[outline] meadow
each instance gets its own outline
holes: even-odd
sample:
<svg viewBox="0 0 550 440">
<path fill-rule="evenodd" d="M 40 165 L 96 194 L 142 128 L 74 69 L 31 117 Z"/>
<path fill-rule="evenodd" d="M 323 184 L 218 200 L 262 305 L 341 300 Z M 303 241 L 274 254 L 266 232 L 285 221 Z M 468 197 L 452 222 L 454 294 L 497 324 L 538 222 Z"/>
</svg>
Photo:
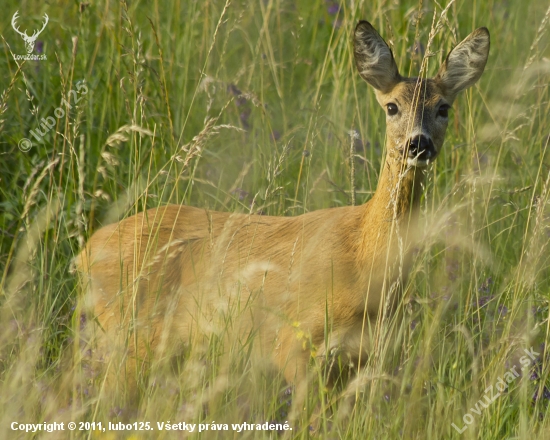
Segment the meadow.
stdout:
<svg viewBox="0 0 550 440">
<path fill-rule="evenodd" d="M 550 439 L 550 358 L 545 345 L 550 335 L 550 9 L 544 0 L 460 0 L 445 2 L 422 0 L 352 0 L 158 1 L 6 1 L 0 30 L 0 438 L 173 438 L 186 433 L 158 429 L 157 423 L 197 423 L 193 438 L 468 439 Z M 287 431 L 233 430 L 231 424 L 286 423 L 292 394 L 281 375 L 254 361 L 246 347 L 228 353 L 215 337 L 202 352 L 170 362 L 158 359 L 144 372 L 136 401 L 123 386 L 117 399 L 106 397 L 102 374 L 90 362 L 83 336 L 91 318 L 83 311 L 73 259 L 93 232 L 104 225 L 166 203 L 181 203 L 212 210 L 292 216 L 319 209 L 365 203 L 375 191 L 385 152 L 385 116 L 370 87 L 358 76 L 353 59 L 351 31 L 360 19 L 368 19 L 390 44 L 402 75 L 434 75 L 449 50 L 477 27 L 486 26 L 491 34 L 491 51 L 485 72 L 476 86 L 461 94 L 453 105 L 445 145 L 438 160 L 430 167 L 421 206 L 424 232 L 402 303 L 401 339 L 392 363 L 381 356 L 392 343 L 385 340 L 359 373 L 328 390 L 323 384 L 327 372 L 321 361 L 312 358 L 311 373 L 319 379 L 310 388 L 303 416 Z M 22 62 L 14 55 L 26 53 L 24 42 L 10 24 L 16 10 L 20 29 L 40 29 L 45 12 L 50 17 L 33 50 L 46 60 Z M 72 422 L 78 423 L 76 431 L 26 433 L 12 428 L 12 423 Z M 111 424 L 150 422 L 155 431 L 78 429 L 80 422 Z M 322 408 L 316 432 L 310 430 L 310 415 Z M 198 434 L 199 423 L 210 427 Z"/>
</svg>

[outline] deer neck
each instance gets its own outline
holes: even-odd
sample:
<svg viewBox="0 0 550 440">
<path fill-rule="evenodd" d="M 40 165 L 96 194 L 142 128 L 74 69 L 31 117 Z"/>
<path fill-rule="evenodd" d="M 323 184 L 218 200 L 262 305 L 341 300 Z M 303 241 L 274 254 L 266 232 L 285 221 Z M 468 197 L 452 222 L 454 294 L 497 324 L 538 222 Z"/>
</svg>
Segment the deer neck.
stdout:
<svg viewBox="0 0 550 440">
<path fill-rule="evenodd" d="M 359 262 L 361 266 L 366 260 L 371 261 L 383 250 L 395 245 L 397 236 L 405 237 L 409 236 L 410 229 L 416 222 L 421 194 L 425 178 L 422 169 L 414 168 L 406 168 L 395 162 L 394 158 L 387 158 L 380 177 L 377 189 L 372 199 L 362 207 L 363 211 L 361 218 L 360 231 L 361 236 L 359 246 Z"/>
<path fill-rule="evenodd" d="M 410 168 L 386 160 L 379 181 L 377 189 L 370 204 L 372 204 L 365 214 L 368 218 L 373 215 L 382 217 L 385 223 L 399 222 L 407 217 L 418 209 L 423 185 L 425 178 L 422 170 L 414 167 Z"/>
</svg>

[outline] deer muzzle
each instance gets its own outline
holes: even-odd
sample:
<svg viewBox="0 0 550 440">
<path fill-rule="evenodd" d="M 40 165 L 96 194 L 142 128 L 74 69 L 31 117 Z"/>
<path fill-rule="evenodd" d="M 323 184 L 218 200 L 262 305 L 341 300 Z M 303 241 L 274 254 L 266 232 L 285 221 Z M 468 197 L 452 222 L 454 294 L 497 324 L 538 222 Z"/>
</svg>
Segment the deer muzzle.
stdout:
<svg viewBox="0 0 550 440">
<path fill-rule="evenodd" d="M 424 135 L 417 135 L 410 138 L 405 152 L 408 164 L 412 166 L 419 166 L 426 165 L 437 157 L 437 151 L 433 142 L 431 139 Z"/>
</svg>

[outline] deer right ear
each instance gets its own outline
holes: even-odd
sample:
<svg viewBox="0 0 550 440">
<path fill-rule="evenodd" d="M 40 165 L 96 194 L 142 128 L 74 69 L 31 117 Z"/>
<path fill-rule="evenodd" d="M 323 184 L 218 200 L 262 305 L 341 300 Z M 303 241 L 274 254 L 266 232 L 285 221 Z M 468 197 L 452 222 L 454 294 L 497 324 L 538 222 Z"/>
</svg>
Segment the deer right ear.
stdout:
<svg viewBox="0 0 550 440">
<path fill-rule="evenodd" d="M 360 21 L 356 27 L 354 34 L 354 54 L 356 65 L 361 76 L 364 80 L 376 89 L 384 93 L 388 93 L 399 82 L 401 78 L 391 50 L 384 40 L 369 22 L 365 21 Z"/>
<path fill-rule="evenodd" d="M 484 70 L 488 58 L 490 45 L 490 36 L 487 28 L 478 28 L 467 37 L 449 53 L 446 59 L 435 78 L 444 88 L 446 92 L 453 96 L 465 89 L 475 84 L 481 76 Z"/>
</svg>

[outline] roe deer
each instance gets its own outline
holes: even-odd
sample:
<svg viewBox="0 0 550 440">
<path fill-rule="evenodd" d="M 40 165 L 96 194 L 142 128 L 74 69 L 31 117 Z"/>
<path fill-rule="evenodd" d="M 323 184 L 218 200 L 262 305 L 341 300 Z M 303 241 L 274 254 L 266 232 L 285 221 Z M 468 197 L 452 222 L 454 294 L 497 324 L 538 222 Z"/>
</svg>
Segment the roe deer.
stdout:
<svg viewBox="0 0 550 440">
<path fill-rule="evenodd" d="M 102 329 L 100 347 L 107 352 L 123 349 L 127 360 L 140 363 L 162 355 L 168 343 L 190 344 L 203 334 L 216 331 L 216 321 L 233 314 L 230 323 L 239 336 L 255 333 L 261 349 L 283 373 L 288 383 L 298 383 L 306 377 L 311 350 L 304 342 L 304 334 L 320 355 L 338 347 L 358 357 L 369 352 L 369 332 L 385 307 L 392 312 L 412 262 L 412 250 L 418 239 L 414 231 L 426 166 L 436 158 L 442 146 L 448 122 L 448 112 L 457 94 L 477 81 L 484 70 L 489 51 L 489 31 L 485 28 L 478 28 L 450 52 L 434 79 L 401 77 L 390 48 L 369 22 L 360 21 L 354 32 L 354 56 L 360 76 L 374 88 L 377 100 L 386 112 L 387 132 L 386 155 L 375 194 L 365 205 L 324 209 L 294 217 L 263 216 L 211 211 L 182 205 L 170 205 L 149 210 L 97 230 L 77 258 L 77 265 L 86 286 L 86 299 Z"/>
</svg>

